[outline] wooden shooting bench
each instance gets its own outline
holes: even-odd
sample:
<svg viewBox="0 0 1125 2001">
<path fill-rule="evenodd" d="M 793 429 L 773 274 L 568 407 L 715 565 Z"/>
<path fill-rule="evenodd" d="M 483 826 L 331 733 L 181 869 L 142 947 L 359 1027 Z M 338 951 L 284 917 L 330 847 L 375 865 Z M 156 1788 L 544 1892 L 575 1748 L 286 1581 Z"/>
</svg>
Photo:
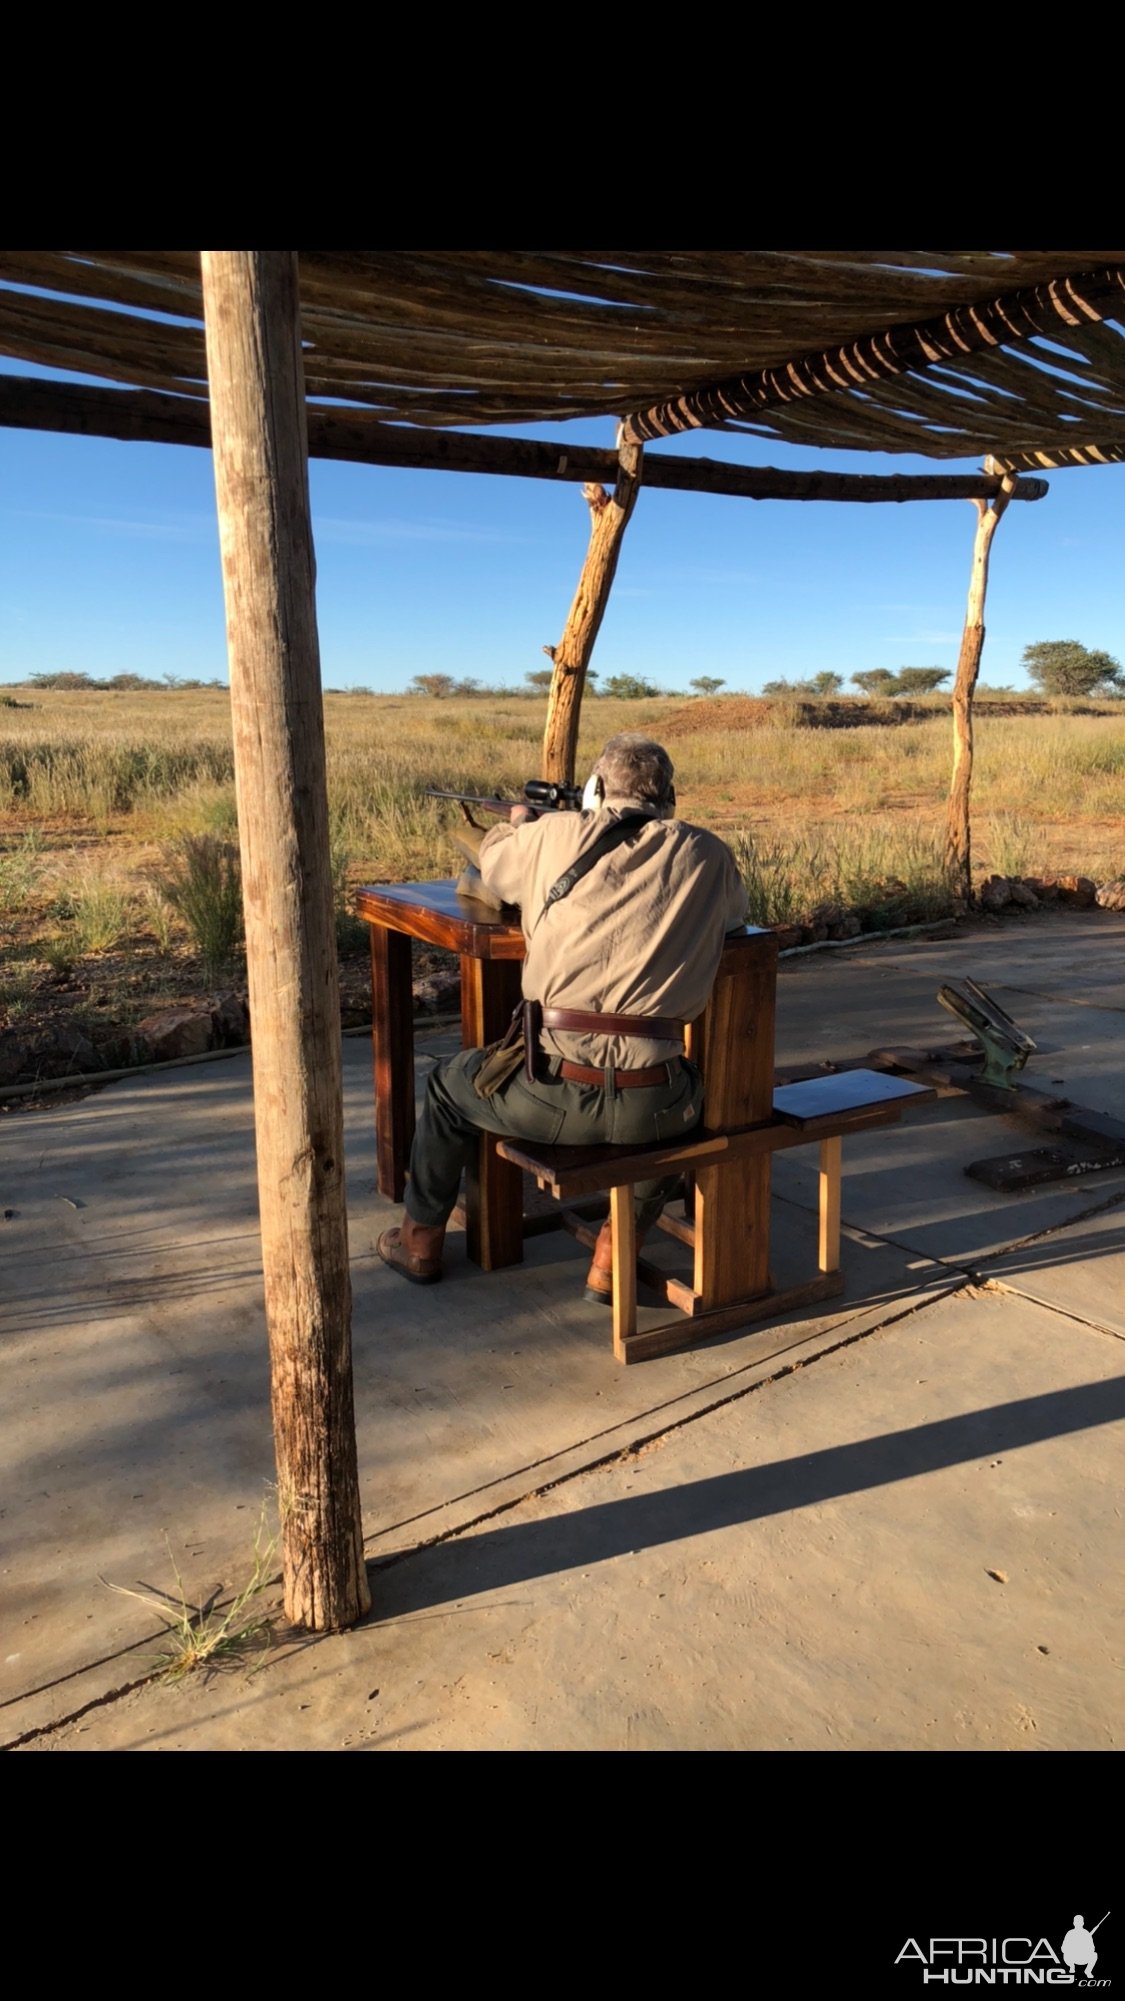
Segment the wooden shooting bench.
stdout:
<svg viewBox="0 0 1125 2001">
<path fill-rule="evenodd" d="M 552 1147 L 506 1139 L 492 1141 L 502 1158 L 530 1173 L 560 1205 L 559 1223 L 592 1248 L 597 1232 L 565 1205 L 608 1190 L 613 1236 L 613 1347 L 616 1358 L 627 1365 L 685 1348 L 701 1338 L 781 1314 L 841 1293 L 840 1242 L 843 1137 L 899 1122 L 906 1105 L 931 1100 L 934 1091 L 873 1070 L 854 1070 L 773 1088 L 777 942 L 773 933 L 748 928 L 728 938 L 708 1007 L 690 1032 L 690 1053 L 703 1069 L 704 1089 L 703 1127 L 683 1140 L 642 1147 Z M 815 1142 L 820 1149 L 817 1275 L 787 1290 L 772 1287 L 769 1268 L 771 1159 L 775 1152 Z M 657 1226 L 691 1248 L 694 1268 L 690 1284 L 637 1257 L 633 1184 L 678 1173 L 689 1177 L 688 1221 L 665 1214 Z M 637 1278 L 678 1310 L 676 1318 L 642 1330 L 637 1327 Z"/>
<path fill-rule="evenodd" d="M 773 1115 L 763 1124 L 724 1133 L 705 1128 L 684 1143 L 637 1148 L 552 1148 L 506 1140 L 495 1142 L 504 1158 L 529 1172 L 560 1204 L 560 1223 L 592 1250 L 597 1232 L 565 1205 L 608 1189 L 613 1230 L 613 1346 L 616 1359 L 627 1364 L 673 1352 L 709 1335 L 789 1312 L 843 1292 L 844 1280 L 839 1266 L 843 1136 L 899 1122 L 907 1103 L 935 1097 L 934 1092 L 875 1071 L 857 1070 L 784 1087 L 775 1092 Z M 770 1163 L 775 1152 L 816 1142 L 820 1146 L 818 1267 L 816 1277 L 786 1289 L 773 1288 L 768 1268 Z M 633 1183 L 677 1172 L 693 1177 L 692 1220 L 663 1215 L 657 1226 L 692 1248 L 694 1255 L 694 1278 L 690 1284 L 637 1257 Z M 637 1278 L 679 1311 L 679 1317 L 639 1331 L 637 1326 Z"/>
<path fill-rule="evenodd" d="M 613 1353 L 626 1364 L 673 1351 L 704 1337 L 837 1295 L 844 1289 L 839 1261 L 843 1136 L 898 1122 L 907 1105 L 931 1099 L 934 1091 L 878 1072 L 858 1069 L 774 1089 L 777 940 L 773 932 L 747 927 L 728 936 L 708 1006 L 689 1030 L 689 1053 L 704 1071 L 703 1127 L 683 1140 L 636 1148 L 552 1148 L 483 1134 L 466 1176 L 465 1209 L 468 1256 L 488 1271 L 522 1261 L 525 1229 L 543 1230 L 545 1218 L 523 1219 L 523 1171 L 558 1203 L 558 1216 L 545 1219 L 592 1247 L 596 1231 L 568 1206 L 608 1192 L 614 1229 Z M 502 1035 L 519 996 L 524 940 L 519 924 L 457 894 L 453 881 L 367 887 L 357 893 L 357 909 L 371 930 L 377 1185 L 391 1200 L 401 1200 L 414 1125 L 414 1062 L 410 940 L 417 937 L 460 954 L 463 1047 L 480 1046 Z M 820 1215 L 817 1273 L 795 1288 L 773 1289 L 769 1269 L 771 1158 L 777 1151 L 816 1142 L 820 1147 Z M 665 1175 L 689 1177 L 690 1218 L 663 1215 L 658 1226 L 693 1250 L 693 1273 L 690 1284 L 637 1259 L 632 1184 Z M 637 1330 L 637 1276 L 678 1311 L 675 1320 Z"/>
</svg>

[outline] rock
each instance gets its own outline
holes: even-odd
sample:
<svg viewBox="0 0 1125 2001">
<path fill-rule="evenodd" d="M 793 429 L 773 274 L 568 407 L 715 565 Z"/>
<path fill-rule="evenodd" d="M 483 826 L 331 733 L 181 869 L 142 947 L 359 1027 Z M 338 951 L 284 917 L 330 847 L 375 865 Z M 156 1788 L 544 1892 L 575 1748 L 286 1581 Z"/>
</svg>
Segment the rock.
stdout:
<svg viewBox="0 0 1125 2001">
<path fill-rule="evenodd" d="M 978 893 L 978 902 L 983 909 L 993 912 L 997 912 L 1008 907 L 1012 901 L 1011 885 L 1007 878 L 997 875 L 992 875 L 984 882 Z"/>
<path fill-rule="evenodd" d="M 1067 875 L 1057 877 L 1059 899 L 1072 906 L 1085 908 L 1095 906 L 1097 889 L 1093 880 L 1083 876 Z"/>
<path fill-rule="evenodd" d="M 1026 885 L 1033 893 L 1040 904 L 1055 903 L 1058 899 L 1059 892 L 1057 879 L 1052 875 L 1040 878 L 1030 877 L 1023 879 Z"/>
<path fill-rule="evenodd" d="M 27 1045 L 24 1039 L 11 1030 L 0 1032 L 0 1084 L 11 1083 L 19 1079 L 25 1066 Z"/>
<path fill-rule="evenodd" d="M 852 913 L 840 916 L 837 921 L 830 923 L 829 928 L 829 935 L 831 939 L 847 940 L 861 934 L 861 926 L 859 918 Z"/>
<path fill-rule="evenodd" d="M 457 1013 L 460 1006 L 460 974 L 455 970 L 439 970 L 415 980 L 413 987 L 415 1010 L 420 1013 Z"/>
<path fill-rule="evenodd" d="M 842 922 L 845 914 L 841 905 L 834 902 L 826 902 L 817 906 L 811 911 L 809 921 L 814 926 L 822 924 L 828 927 L 830 936 L 834 927 Z"/>
<path fill-rule="evenodd" d="M 1012 903 L 1018 907 L 1026 909 L 1036 909 L 1040 907 L 1038 897 L 1026 881 L 1019 879 L 1011 879 L 1009 883 L 1010 894 Z"/>
<path fill-rule="evenodd" d="M 130 1067 L 135 1060 L 132 1032 L 115 1024 L 110 1031 L 101 1037 L 97 1046 L 97 1064 L 89 1067 L 122 1068 Z"/>
<path fill-rule="evenodd" d="M 824 942 L 828 936 L 828 928 L 826 924 L 813 922 L 809 922 L 802 926 L 801 936 L 803 944 Z"/>
<path fill-rule="evenodd" d="M 777 938 L 780 951 L 792 949 L 800 945 L 802 941 L 802 930 L 800 926 L 781 924 L 775 924 L 771 928 Z"/>
<path fill-rule="evenodd" d="M 99 1070 L 105 1067 L 105 1059 L 91 1040 L 79 1030 L 65 1024 L 51 1024 L 23 1035 L 10 1031 L 0 1035 L 0 1085 Z"/>
<path fill-rule="evenodd" d="M 137 1026 L 134 1035 L 138 1063 L 171 1061 L 205 1053 L 212 1045 L 212 1020 L 210 1014 L 175 1007 L 147 1018 Z"/>
<path fill-rule="evenodd" d="M 1096 891 L 1096 902 L 1099 907 L 1112 910 L 1125 910 L 1125 878 L 1102 884 Z"/>
<path fill-rule="evenodd" d="M 52 1066 L 54 1073 L 60 1075 L 72 1070 L 77 1073 L 95 1071 L 104 1067 L 103 1059 L 98 1049 L 88 1037 L 76 1029 L 61 1027 L 53 1030 L 54 1054 L 57 1060 Z"/>
<path fill-rule="evenodd" d="M 249 1041 L 249 1012 L 246 998 L 236 993 L 232 992 L 218 997 L 211 1011 L 212 1047 L 241 1047 Z"/>
</svg>

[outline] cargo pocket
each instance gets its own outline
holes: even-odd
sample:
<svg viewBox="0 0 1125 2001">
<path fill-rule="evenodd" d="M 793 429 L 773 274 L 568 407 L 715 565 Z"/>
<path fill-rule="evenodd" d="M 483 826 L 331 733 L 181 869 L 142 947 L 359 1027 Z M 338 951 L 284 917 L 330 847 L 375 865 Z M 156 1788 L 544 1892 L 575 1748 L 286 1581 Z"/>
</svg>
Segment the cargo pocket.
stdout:
<svg viewBox="0 0 1125 2001">
<path fill-rule="evenodd" d="M 686 1093 L 681 1101 L 675 1106 L 657 1111 L 653 1115 L 655 1138 L 663 1142 L 684 1138 L 691 1135 L 702 1118 L 703 1095 L 701 1086 L 690 1093 Z"/>
<path fill-rule="evenodd" d="M 518 1074 L 490 1101 L 491 1107 L 502 1114 L 503 1126 L 494 1128 L 515 1137 L 548 1145 L 557 1143 L 567 1116 L 566 1104 L 552 1103 L 545 1093 L 528 1083 L 522 1074 Z"/>
</svg>

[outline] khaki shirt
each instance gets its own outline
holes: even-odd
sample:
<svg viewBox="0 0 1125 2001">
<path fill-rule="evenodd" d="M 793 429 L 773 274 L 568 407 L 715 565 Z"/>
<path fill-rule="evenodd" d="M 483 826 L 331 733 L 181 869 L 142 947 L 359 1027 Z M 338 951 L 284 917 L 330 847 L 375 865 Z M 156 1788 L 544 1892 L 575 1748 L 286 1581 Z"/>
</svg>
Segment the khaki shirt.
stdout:
<svg viewBox="0 0 1125 2001">
<path fill-rule="evenodd" d="M 598 860 L 570 893 L 542 914 L 550 887 L 614 820 L 638 810 L 632 802 L 609 799 L 596 814 L 554 810 L 518 827 L 504 822 L 489 831 L 480 847 L 479 867 L 488 889 L 519 909 L 527 946 L 522 985 L 525 997 L 548 1005 L 608 1013 L 667 1016 L 686 1023 L 701 1014 L 715 979 L 726 933 L 746 922 L 746 894 L 732 854 L 719 837 L 685 822 L 663 820 L 650 808 L 637 835 Z M 665 1040 L 544 1030 L 542 1041 L 548 1052 L 600 1068 L 643 1068 L 674 1055 L 678 1046 Z"/>
</svg>

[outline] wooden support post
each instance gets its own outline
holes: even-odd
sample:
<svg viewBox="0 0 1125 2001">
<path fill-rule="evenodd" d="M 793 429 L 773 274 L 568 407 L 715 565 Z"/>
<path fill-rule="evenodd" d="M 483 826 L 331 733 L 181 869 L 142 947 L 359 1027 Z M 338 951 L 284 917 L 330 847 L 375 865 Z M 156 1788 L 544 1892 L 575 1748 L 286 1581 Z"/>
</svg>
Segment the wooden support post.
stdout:
<svg viewBox="0 0 1125 2001">
<path fill-rule="evenodd" d="M 226 606 L 245 915 L 265 1301 L 270 1346 L 286 1614 L 311 1631 L 348 1627 L 371 1606 L 363 1552 L 351 1367 L 351 1297 L 344 1182 L 340 1018 L 329 847 L 325 757 L 307 472 L 305 403 L 296 254 L 289 252 L 202 252 L 203 287 L 217 498 Z"/>
<path fill-rule="evenodd" d="M 968 904 L 972 902 L 970 803 L 973 757 L 973 700 L 985 638 L 984 611 L 991 544 L 998 522 L 1006 508 L 1014 485 L 1014 475 L 1005 473 L 1000 491 L 991 503 L 978 498 L 971 502 L 978 514 L 966 616 L 953 692 L 953 762 L 947 813 L 945 868 L 959 896 Z M 991 461 L 986 461 L 985 470 L 991 470 Z"/>
<path fill-rule="evenodd" d="M 559 645 L 544 649 L 552 660 L 553 670 L 543 748 L 543 778 L 556 783 L 574 784 L 581 701 L 586 675 L 615 574 L 622 539 L 640 488 L 642 447 L 623 444 L 618 453 L 619 470 L 612 499 L 598 483 L 586 483 L 582 490 L 591 510 L 590 542 L 574 598 Z"/>
</svg>

